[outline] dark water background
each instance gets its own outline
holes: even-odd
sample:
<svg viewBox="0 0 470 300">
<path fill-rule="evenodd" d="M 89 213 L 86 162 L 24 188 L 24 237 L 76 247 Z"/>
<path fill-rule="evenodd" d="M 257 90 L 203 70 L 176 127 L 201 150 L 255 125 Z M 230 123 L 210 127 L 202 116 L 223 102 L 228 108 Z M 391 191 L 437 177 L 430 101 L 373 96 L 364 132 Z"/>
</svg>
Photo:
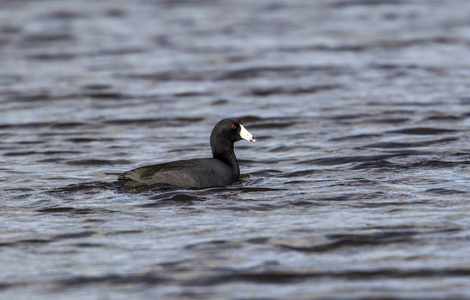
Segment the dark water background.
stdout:
<svg viewBox="0 0 470 300">
<path fill-rule="evenodd" d="M 470 299 L 470 140 L 470 2 L 463 0 L 332 0 L 310 1 L 299 0 L 171 1 L 1 0 L 0 11 L 0 299 L 232 299 L 410 299 Z M 174 190 L 122 193 L 108 186 L 120 172 L 148 164 L 180 159 L 210 156 L 208 137 L 214 123 L 225 117 L 240 117 L 258 141 L 254 144 L 243 141 L 236 144 L 243 180 L 228 187 L 197 190 Z"/>
</svg>

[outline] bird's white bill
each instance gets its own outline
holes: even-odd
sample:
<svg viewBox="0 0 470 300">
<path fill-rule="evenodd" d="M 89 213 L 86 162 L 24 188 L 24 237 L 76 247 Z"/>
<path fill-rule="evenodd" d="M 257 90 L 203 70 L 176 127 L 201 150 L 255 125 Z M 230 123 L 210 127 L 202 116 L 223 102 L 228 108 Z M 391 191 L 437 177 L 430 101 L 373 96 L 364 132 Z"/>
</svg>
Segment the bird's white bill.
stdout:
<svg viewBox="0 0 470 300">
<path fill-rule="evenodd" d="M 240 126 L 240 137 L 243 139 L 247 140 L 251 142 L 256 142 L 256 140 L 252 134 L 248 131 L 246 129 L 241 123 Z"/>
</svg>

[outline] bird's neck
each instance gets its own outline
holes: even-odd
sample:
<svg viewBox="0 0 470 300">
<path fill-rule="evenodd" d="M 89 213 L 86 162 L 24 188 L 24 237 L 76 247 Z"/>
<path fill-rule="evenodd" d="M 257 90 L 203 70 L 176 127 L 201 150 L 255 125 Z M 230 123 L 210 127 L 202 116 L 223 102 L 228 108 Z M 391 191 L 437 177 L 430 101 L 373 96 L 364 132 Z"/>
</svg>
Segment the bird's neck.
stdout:
<svg viewBox="0 0 470 300">
<path fill-rule="evenodd" d="M 224 144 L 220 144 L 211 147 L 212 149 L 213 158 L 219 159 L 220 160 L 230 165 L 236 172 L 239 176 L 240 172 L 238 162 L 234 152 L 234 146 L 233 142 L 228 142 Z"/>
</svg>

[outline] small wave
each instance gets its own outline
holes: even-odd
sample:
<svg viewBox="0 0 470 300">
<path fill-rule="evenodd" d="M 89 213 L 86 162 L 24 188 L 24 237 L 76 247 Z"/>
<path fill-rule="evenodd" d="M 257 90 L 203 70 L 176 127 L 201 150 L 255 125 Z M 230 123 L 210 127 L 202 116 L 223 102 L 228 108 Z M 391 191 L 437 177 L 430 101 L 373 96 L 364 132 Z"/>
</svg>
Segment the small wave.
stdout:
<svg viewBox="0 0 470 300">
<path fill-rule="evenodd" d="M 89 165 L 93 166 L 102 165 L 117 165 L 126 164 L 130 164 L 133 162 L 126 160 L 122 159 L 110 160 L 112 159 L 107 160 L 101 159 L 81 159 L 83 160 L 78 160 L 66 161 L 65 163 L 69 165 Z"/>
<path fill-rule="evenodd" d="M 419 127 L 415 128 L 408 128 L 397 130 L 390 131 L 387 133 L 393 133 L 409 135 L 436 135 L 452 133 L 458 132 L 458 130 L 450 129 L 431 128 L 425 127 Z"/>
<path fill-rule="evenodd" d="M 406 242 L 411 241 L 413 236 L 419 233 L 415 231 L 399 231 L 397 232 L 383 232 L 371 234 L 335 234 L 327 235 L 326 238 L 332 241 L 329 242 L 310 246 L 297 246 L 285 244 L 279 245 L 281 248 L 305 252 L 312 252 L 317 253 L 333 251 L 345 247 L 353 247 L 375 245 L 381 245 L 393 243 Z"/>
<path fill-rule="evenodd" d="M 450 143 L 451 142 L 458 141 L 459 139 L 460 138 L 455 138 L 451 137 L 453 138 L 447 138 L 427 140 L 423 141 L 409 142 L 384 142 L 369 144 L 361 147 L 364 148 L 374 148 L 389 149 L 412 148 L 426 147 L 434 145 Z"/>
<path fill-rule="evenodd" d="M 343 156 L 319 158 L 297 162 L 297 164 L 312 164 L 329 166 L 336 165 L 361 162 L 367 162 L 382 161 L 390 158 L 407 155 L 409 154 L 405 153 L 399 153 L 397 154 L 393 154 L 373 155 Z"/>
</svg>

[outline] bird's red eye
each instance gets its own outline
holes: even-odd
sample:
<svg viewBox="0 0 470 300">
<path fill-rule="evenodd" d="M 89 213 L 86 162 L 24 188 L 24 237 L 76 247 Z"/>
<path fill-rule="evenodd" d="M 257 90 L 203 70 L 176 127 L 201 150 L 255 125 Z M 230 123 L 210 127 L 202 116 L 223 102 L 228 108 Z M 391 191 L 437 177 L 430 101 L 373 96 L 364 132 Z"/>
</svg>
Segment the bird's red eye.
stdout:
<svg viewBox="0 0 470 300">
<path fill-rule="evenodd" d="M 238 127 L 236 125 L 232 125 L 232 129 L 236 129 Z"/>
</svg>

